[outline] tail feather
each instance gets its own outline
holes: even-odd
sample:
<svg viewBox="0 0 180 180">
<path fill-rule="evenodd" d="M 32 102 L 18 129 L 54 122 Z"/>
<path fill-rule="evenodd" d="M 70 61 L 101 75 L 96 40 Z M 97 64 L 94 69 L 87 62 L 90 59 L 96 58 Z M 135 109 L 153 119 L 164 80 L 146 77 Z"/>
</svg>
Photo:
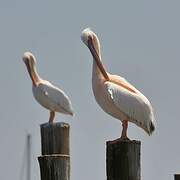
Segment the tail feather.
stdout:
<svg viewBox="0 0 180 180">
<path fill-rule="evenodd" d="M 149 135 L 151 135 L 155 129 L 155 126 L 153 122 L 150 122 Z"/>
</svg>

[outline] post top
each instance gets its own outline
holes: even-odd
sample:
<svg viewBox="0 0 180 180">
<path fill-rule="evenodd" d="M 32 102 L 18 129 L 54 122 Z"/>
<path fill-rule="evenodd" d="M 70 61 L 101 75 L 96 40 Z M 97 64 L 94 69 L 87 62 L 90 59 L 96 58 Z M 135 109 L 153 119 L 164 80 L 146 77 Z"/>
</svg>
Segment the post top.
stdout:
<svg viewBox="0 0 180 180">
<path fill-rule="evenodd" d="M 46 128 L 47 127 L 59 127 L 68 128 L 71 126 L 69 124 L 64 122 L 59 122 L 51 123 L 47 122 L 49 123 L 44 123 L 39 126 Z"/>
<path fill-rule="evenodd" d="M 113 145 L 118 144 L 127 144 L 125 143 L 130 144 L 141 144 L 141 141 L 137 140 L 123 140 L 119 138 L 118 139 L 105 142 L 108 144 L 106 145 L 111 145 L 115 144 Z"/>
<path fill-rule="evenodd" d="M 62 154 L 52 154 L 50 155 L 42 155 L 37 158 L 70 158 L 70 155 Z"/>
<path fill-rule="evenodd" d="M 179 180 L 180 178 L 180 174 L 174 174 L 174 180 Z"/>
</svg>

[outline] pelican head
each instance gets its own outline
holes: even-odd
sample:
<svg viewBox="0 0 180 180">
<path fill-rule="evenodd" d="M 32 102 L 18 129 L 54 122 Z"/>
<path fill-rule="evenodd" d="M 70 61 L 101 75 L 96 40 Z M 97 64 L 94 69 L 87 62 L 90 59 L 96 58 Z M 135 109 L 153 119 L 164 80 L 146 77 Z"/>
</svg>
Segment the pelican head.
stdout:
<svg viewBox="0 0 180 180">
<path fill-rule="evenodd" d="M 26 66 L 30 76 L 34 86 L 35 85 L 36 85 L 39 79 L 39 77 L 36 71 L 35 64 L 36 64 L 36 60 L 33 54 L 29 52 L 25 52 L 22 58 Z"/>
<path fill-rule="evenodd" d="M 84 44 L 88 47 L 91 52 L 92 55 L 95 60 L 100 60 L 101 58 L 100 49 L 100 45 L 97 35 L 89 28 L 87 28 L 83 30 L 81 36 L 81 38 Z"/>
<path fill-rule="evenodd" d="M 22 59 L 23 59 L 23 60 L 27 67 L 29 65 L 31 69 L 36 63 L 36 60 L 34 56 L 31 52 L 25 52 Z"/>
<path fill-rule="evenodd" d="M 81 35 L 81 39 L 86 46 L 88 46 L 88 42 L 89 38 L 93 39 L 93 37 L 94 33 L 92 32 L 90 28 L 87 28 L 83 30 Z"/>
<path fill-rule="evenodd" d="M 81 38 L 83 42 L 89 49 L 96 63 L 103 75 L 106 80 L 109 80 L 109 78 L 101 61 L 100 44 L 100 43 L 96 34 L 89 28 L 88 28 L 84 30 L 83 29 L 81 36 Z"/>
<path fill-rule="evenodd" d="M 93 43 L 92 44 L 98 53 L 98 50 L 100 50 L 100 45 L 97 35 L 89 28 L 87 28 L 83 30 L 81 36 L 81 38 L 84 44 L 89 48 L 89 43 Z"/>
</svg>

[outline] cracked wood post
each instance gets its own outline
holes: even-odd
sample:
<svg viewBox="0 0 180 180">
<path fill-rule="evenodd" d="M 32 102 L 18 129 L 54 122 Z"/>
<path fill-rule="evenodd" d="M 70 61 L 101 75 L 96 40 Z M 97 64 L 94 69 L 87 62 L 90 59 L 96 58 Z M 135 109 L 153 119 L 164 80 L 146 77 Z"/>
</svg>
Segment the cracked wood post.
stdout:
<svg viewBox="0 0 180 180">
<path fill-rule="evenodd" d="M 180 174 L 174 174 L 174 180 L 180 180 Z"/>
<path fill-rule="evenodd" d="M 140 158 L 140 148 L 141 144 L 140 141 L 134 141 L 136 140 L 130 141 L 126 140 L 122 141 L 118 140 L 116 141 L 108 141 L 107 143 L 106 156 L 106 166 L 107 176 L 107 180 L 139 180 L 141 179 L 141 175 Z"/>
<path fill-rule="evenodd" d="M 70 127 L 69 124 L 60 122 L 62 123 L 49 123 L 41 124 L 41 148 L 42 156 L 39 156 L 38 159 L 40 168 L 41 180 L 70 180 L 70 158 L 69 137 L 69 131 Z"/>
</svg>

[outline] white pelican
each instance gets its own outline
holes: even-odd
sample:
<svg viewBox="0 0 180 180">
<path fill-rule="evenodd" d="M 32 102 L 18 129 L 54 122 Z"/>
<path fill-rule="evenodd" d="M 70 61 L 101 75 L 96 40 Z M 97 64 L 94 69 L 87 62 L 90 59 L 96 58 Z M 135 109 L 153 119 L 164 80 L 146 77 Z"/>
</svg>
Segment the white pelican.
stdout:
<svg viewBox="0 0 180 180">
<path fill-rule="evenodd" d="M 28 71 L 31 79 L 32 81 L 32 88 L 33 94 L 35 98 L 41 105 L 49 110 L 50 110 L 50 114 L 49 121 L 51 124 L 53 121 L 55 116 L 55 112 L 58 112 L 66 114 L 73 115 L 73 112 L 71 103 L 67 95 L 61 90 L 53 85 L 49 82 L 45 80 L 41 79 L 36 70 L 35 63 L 36 65 L 36 60 L 32 53 L 28 52 L 25 52 L 23 56 L 23 60 L 26 65 Z"/>
<path fill-rule="evenodd" d="M 148 99 L 139 91 L 135 87 L 129 83 L 123 78 L 119 76 L 110 74 L 111 73 L 106 72 L 101 60 L 100 43 L 95 33 L 88 28 L 83 31 L 81 37 L 82 40 L 89 49 L 93 57 L 92 87 L 94 95 L 97 102 L 104 111 L 114 117 L 122 121 L 122 127 L 123 127 L 120 139 L 128 139 L 127 135 L 128 121 L 134 123 L 141 128 L 150 135 L 154 131 L 155 127 L 154 122 L 154 116 L 153 109 Z"/>
</svg>

